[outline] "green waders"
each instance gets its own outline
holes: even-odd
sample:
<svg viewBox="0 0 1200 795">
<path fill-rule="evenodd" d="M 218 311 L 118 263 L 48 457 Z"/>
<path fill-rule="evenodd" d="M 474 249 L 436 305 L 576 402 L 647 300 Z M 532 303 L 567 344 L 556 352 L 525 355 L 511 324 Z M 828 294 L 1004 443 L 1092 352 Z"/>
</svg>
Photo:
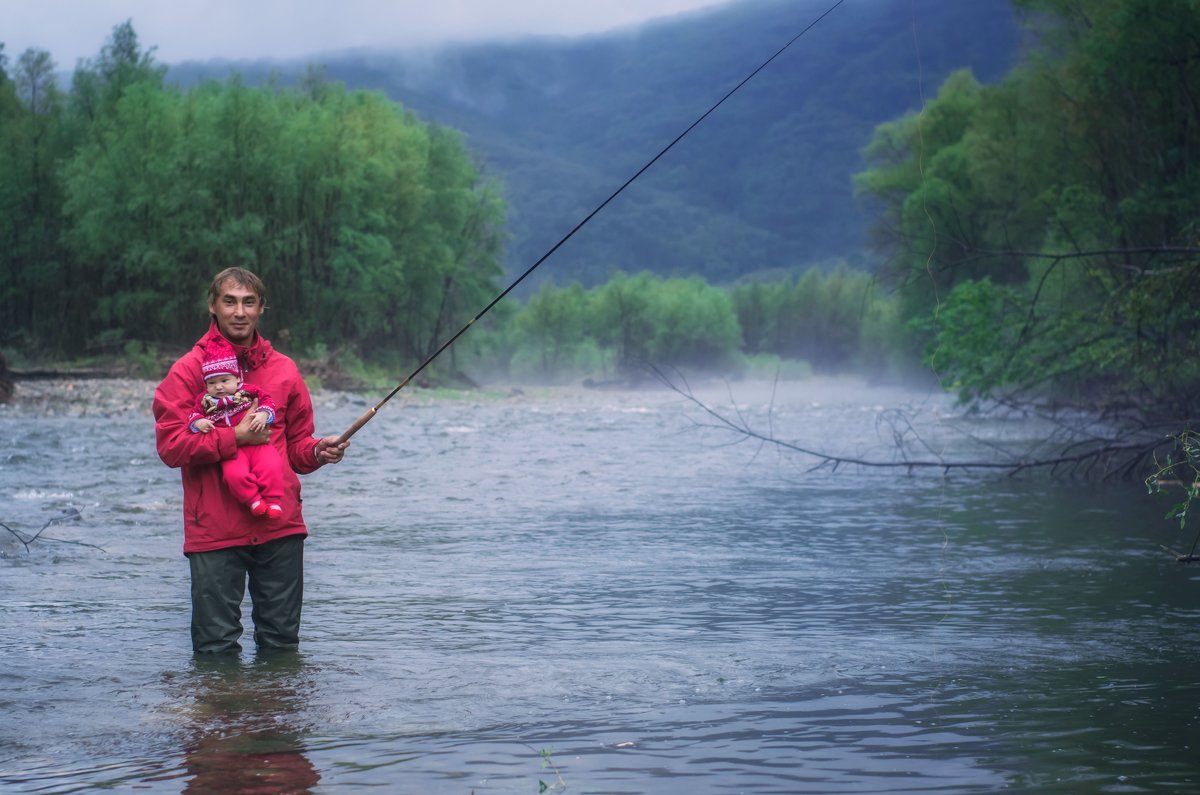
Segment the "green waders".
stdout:
<svg viewBox="0 0 1200 795">
<path fill-rule="evenodd" d="M 298 647 L 303 590 L 303 552 L 304 536 L 294 534 L 262 544 L 189 554 L 192 603 L 191 635 L 195 653 L 240 652 L 238 640 L 242 634 L 241 607 L 248 579 L 251 599 L 255 641 L 259 649 L 294 649 Z"/>
</svg>

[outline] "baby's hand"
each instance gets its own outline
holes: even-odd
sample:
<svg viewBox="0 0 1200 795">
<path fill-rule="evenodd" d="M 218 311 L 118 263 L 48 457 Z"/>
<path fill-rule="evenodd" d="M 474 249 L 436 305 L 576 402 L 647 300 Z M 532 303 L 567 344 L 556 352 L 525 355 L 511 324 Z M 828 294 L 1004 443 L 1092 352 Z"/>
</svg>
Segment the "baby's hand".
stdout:
<svg viewBox="0 0 1200 795">
<path fill-rule="evenodd" d="M 197 419 L 194 424 L 196 430 L 202 433 L 209 433 L 215 426 L 211 420 L 203 419 Z"/>
<path fill-rule="evenodd" d="M 266 427 L 270 414 L 264 411 L 259 411 L 254 413 L 251 419 L 250 424 L 251 429 L 257 432 L 262 430 Z"/>
</svg>

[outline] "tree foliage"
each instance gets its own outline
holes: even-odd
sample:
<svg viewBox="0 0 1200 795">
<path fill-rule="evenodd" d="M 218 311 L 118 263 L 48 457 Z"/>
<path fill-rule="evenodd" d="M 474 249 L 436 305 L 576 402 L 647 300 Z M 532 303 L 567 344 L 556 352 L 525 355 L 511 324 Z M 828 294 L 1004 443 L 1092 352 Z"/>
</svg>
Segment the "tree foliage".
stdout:
<svg viewBox="0 0 1200 795">
<path fill-rule="evenodd" d="M 899 286 L 903 309 L 929 365 L 964 397 L 1027 401 L 1051 396 L 1109 409 L 1135 408 L 1144 416 L 1188 417 L 1200 410 L 1200 227 L 1200 4 L 1149 0 L 1019 0 L 1039 46 L 999 86 L 981 86 L 967 73 L 954 74 L 922 111 L 880 126 L 866 152 L 874 167 L 857 177 L 857 188 L 883 205 L 876 241 L 891 254 L 890 274 Z"/>
<path fill-rule="evenodd" d="M 0 344 L 25 356 L 86 354 L 189 344 L 205 323 L 204 293 L 213 272 L 233 264 L 257 271 L 268 284 L 267 332 L 286 348 L 314 355 L 335 351 L 394 368 L 424 360 L 497 292 L 504 208 L 495 190 L 484 182 L 455 131 L 425 124 L 379 94 L 344 89 L 313 69 L 292 89 L 248 85 L 238 78 L 200 83 L 186 90 L 165 84 L 164 72 L 127 22 L 117 27 L 96 58 L 78 65 L 68 92 L 58 90 L 50 54 L 30 49 L 13 64 L 0 58 L 0 306 L 5 318 Z M 592 288 L 546 284 L 523 305 L 508 301 L 489 318 L 494 334 L 468 338 L 448 351 L 452 369 L 463 353 L 474 367 L 545 380 L 586 374 L 627 377 L 649 363 L 694 370 L 739 371 L 749 354 L 808 360 L 831 370 L 862 359 L 880 303 L 868 277 L 840 266 L 826 273 L 814 270 L 798 281 L 722 289 L 701 279 L 618 274 Z"/>
<path fill-rule="evenodd" d="M 843 262 L 828 270 L 812 268 L 796 279 L 770 283 L 755 281 L 735 287 L 733 298 L 745 339 L 745 351 L 750 354 L 771 353 L 781 357 L 806 361 L 823 370 L 837 370 L 852 367 L 878 369 L 889 356 L 885 342 L 877 331 L 885 321 L 884 301 L 873 275 L 850 269 Z"/>
<path fill-rule="evenodd" d="M 515 306 L 494 334 L 507 342 L 490 353 L 505 375 L 551 381 L 580 376 L 637 379 L 648 375 L 647 366 L 736 376 L 749 371 L 754 360 L 761 358 L 800 374 L 811 372 L 811 366 L 826 372 L 868 368 L 877 373 L 886 367 L 889 351 L 885 340 L 896 335 L 888 299 L 876 290 L 870 275 L 839 266 L 827 272 L 814 269 L 797 281 L 755 282 L 730 288 L 717 287 L 696 276 L 664 278 L 645 271 L 632 276 L 620 272 L 603 284 L 585 290 L 578 282 L 562 288 L 548 281 L 525 304 Z"/>
<path fill-rule="evenodd" d="M 710 285 L 699 277 L 664 279 L 645 272 L 631 277 L 619 272 L 605 284 L 585 290 L 578 282 L 561 289 L 549 281 L 512 315 L 504 332 L 510 340 L 510 375 L 551 380 L 584 374 L 601 374 L 625 377 L 641 375 L 647 362 L 692 370 L 729 371 L 737 369 L 741 343 L 740 329 L 730 292 Z"/>
<path fill-rule="evenodd" d="M 415 359 L 427 353 L 441 331 L 480 305 L 496 290 L 504 208 L 496 192 L 481 179 L 459 137 L 450 130 L 428 126 L 379 94 L 349 91 L 315 77 L 297 90 L 246 87 L 239 79 L 205 83 L 186 91 L 163 85 L 164 73 L 127 23 L 117 27 L 97 58 L 79 65 L 65 98 L 55 90 L 49 55 L 30 50 L 0 76 L 0 307 L 6 320 L 0 344 L 75 356 L 106 340 L 188 344 L 204 324 L 203 295 L 213 272 L 233 264 L 259 272 L 268 286 L 268 322 L 285 346 L 290 339 L 310 350 L 346 349 L 382 361 Z"/>
</svg>

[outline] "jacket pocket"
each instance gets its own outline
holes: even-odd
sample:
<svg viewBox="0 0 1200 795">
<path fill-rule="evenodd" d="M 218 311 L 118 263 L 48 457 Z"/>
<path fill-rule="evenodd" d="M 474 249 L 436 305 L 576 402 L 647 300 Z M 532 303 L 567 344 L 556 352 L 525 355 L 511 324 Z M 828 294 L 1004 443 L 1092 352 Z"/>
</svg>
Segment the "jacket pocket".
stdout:
<svg viewBox="0 0 1200 795">
<path fill-rule="evenodd" d="M 220 542 L 240 539 L 246 532 L 241 507 L 223 485 L 220 465 L 207 465 L 193 482 L 194 510 L 188 517 L 191 522 L 191 540 L 200 543 Z"/>
<path fill-rule="evenodd" d="M 184 513 L 186 525 L 198 526 L 200 522 L 200 512 L 199 507 L 201 503 L 203 494 L 202 478 L 192 478 L 192 483 L 184 482 Z"/>
</svg>

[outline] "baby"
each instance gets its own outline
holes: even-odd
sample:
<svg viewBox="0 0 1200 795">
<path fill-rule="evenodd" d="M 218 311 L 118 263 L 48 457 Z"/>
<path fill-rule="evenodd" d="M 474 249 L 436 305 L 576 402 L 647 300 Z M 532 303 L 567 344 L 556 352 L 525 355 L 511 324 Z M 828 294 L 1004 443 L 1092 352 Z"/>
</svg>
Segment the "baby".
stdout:
<svg viewBox="0 0 1200 795">
<path fill-rule="evenodd" d="M 208 344 L 202 366 L 205 387 L 188 419 L 190 430 L 199 433 L 209 433 L 219 425 L 227 427 L 237 426 L 256 398 L 259 405 L 250 421 L 252 429 L 260 431 L 274 422 L 274 405 L 269 395 L 259 387 L 242 382 L 240 369 L 234 349 L 220 337 Z M 282 517 L 283 474 L 280 457 L 272 444 L 238 446 L 236 456 L 221 462 L 224 479 L 235 498 L 249 507 L 250 514 L 275 519 Z"/>
</svg>

